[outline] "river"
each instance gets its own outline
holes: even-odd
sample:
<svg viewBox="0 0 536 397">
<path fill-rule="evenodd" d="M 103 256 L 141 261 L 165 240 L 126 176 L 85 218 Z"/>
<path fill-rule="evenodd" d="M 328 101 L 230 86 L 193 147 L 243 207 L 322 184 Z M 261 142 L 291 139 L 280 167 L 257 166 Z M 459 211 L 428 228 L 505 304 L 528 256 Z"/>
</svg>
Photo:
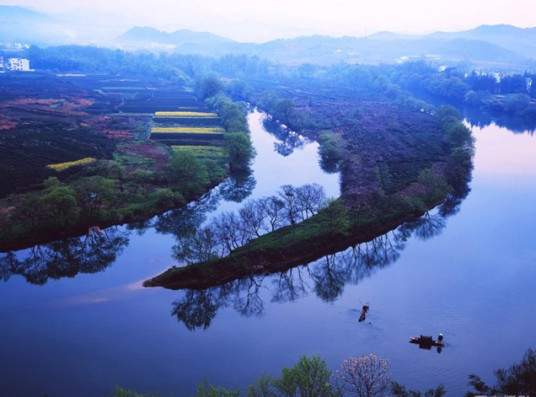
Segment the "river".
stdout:
<svg viewBox="0 0 536 397">
<path fill-rule="evenodd" d="M 469 373 L 476 373 L 493 383 L 493 370 L 518 362 L 534 340 L 536 296 L 532 289 L 536 278 L 536 210 L 533 203 L 536 192 L 536 144 L 531 134 L 516 134 L 493 125 L 481 129 L 473 128 L 476 144 L 475 167 L 469 196 L 460 204 L 459 212 L 445 219 L 433 210 L 424 226 L 392 232 L 365 246 L 283 274 L 243 281 L 202 292 L 143 288 L 140 282 L 176 264 L 171 251 L 176 239 L 168 232 L 180 224 L 198 224 L 217 210 L 234 211 L 242 205 L 236 201 L 274 194 L 282 184 L 320 183 L 332 198 L 338 195 L 338 174 L 324 174 L 318 167 L 317 144 L 308 142 L 292 150 L 291 139 L 285 145 L 263 130 L 260 112 L 248 115 L 256 154 L 253 177 L 239 183 L 241 195 L 231 194 L 224 185 L 185 211 L 173 211 L 140 227 L 107 229 L 111 244 L 100 257 L 74 258 L 71 264 L 54 257 L 62 248 L 61 244 L 13 253 L 17 259 L 34 258 L 20 274 L 11 274 L 2 267 L 3 281 L 0 285 L 0 394 L 8 396 L 107 396 L 116 384 L 142 392 L 181 396 L 191 395 L 202 380 L 231 388 L 244 388 L 262 373 L 278 376 L 282 368 L 293 365 L 303 354 L 322 356 L 334 371 L 345 357 L 374 353 L 388 359 L 393 379 L 412 389 L 424 390 L 444 383 L 450 396 L 464 395 Z M 436 335 L 442 331 L 446 344 L 440 353 L 408 343 L 410 337 L 422 334 Z M 365 321 L 357 322 L 363 304 L 371 306 Z"/>
</svg>

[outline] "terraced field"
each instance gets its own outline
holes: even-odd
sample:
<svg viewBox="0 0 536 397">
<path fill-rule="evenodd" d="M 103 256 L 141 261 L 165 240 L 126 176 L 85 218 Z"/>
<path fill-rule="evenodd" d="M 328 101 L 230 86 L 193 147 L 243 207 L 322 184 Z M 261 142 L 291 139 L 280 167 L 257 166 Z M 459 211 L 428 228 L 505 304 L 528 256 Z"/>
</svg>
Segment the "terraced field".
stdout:
<svg viewBox="0 0 536 397">
<path fill-rule="evenodd" d="M 200 145 L 206 147 L 222 145 L 225 131 L 221 126 L 221 121 L 217 114 L 205 111 L 201 106 L 192 101 L 188 107 L 183 107 L 176 111 L 155 111 L 153 119 L 153 125 L 151 129 L 151 139 L 176 147 L 180 146 L 191 147 Z"/>
<path fill-rule="evenodd" d="M 193 93 L 171 83 L 104 76 L 58 76 L 48 73 L 0 76 L 0 170 L 3 178 L 0 190 L 0 249 L 17 249 L 56 237 L 84 232 L 89 224 L 108 225 L 146 218 L 195 198 L 222 180 L 226 175 L 228 155 L 223 146 L 224 129 L 217 114 L 209 112 Z M 200 171 L 181 178 L 169 169 L 176 165 L 174 152 L 187 152 L 197 159 Z M 87 204 L 88 197 L 108 201 L 104 204 Z M 49 206 L 57 204 L 58 216 L 52 216 Z M 57 194 L 66 196 L 64 202 L 59 203 Z M 192 156 L 181 156 L 185 160 L 195 162 Z M 92 194 L 99 189 L 107 191 L 98 195 Z"/>
</svg>

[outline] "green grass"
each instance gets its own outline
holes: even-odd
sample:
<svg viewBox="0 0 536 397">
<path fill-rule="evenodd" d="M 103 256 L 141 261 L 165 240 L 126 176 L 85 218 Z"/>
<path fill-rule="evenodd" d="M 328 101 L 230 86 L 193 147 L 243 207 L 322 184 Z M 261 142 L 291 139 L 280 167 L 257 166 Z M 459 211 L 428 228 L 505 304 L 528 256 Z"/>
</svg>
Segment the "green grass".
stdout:
<svg viewBox="0 0 536 397">
<path fill-rule="evenodd" d="M 173 145 L 172 147 L 173 151 L 177 152 L 182 151 L 186 151 L 191 153 L 198 158 L 202 159 L 206 159 L 217 160 L 226 159 L 227 154 L 224 148 L 217 146 L 199 145 L 201 146 L 189 145 Z"/>
<path fill-rule="evenodd" d="M 153 164 L 154 160 L 150 158 L 140 155 L 133 153 L 120 152 L 116 152 L 114 155 L 114 159 L 116 163 L 122 166 L 140 166 Z"/>
</svg>

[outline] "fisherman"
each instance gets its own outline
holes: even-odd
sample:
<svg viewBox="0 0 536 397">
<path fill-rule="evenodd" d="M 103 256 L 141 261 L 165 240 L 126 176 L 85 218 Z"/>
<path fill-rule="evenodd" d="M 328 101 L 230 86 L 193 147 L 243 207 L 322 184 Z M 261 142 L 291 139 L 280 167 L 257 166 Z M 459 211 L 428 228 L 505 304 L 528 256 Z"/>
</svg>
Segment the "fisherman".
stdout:
<svg viewBox="0 0 536 397">
<path fill-rule="evenodd" d="M 369 306 L 367 305 L 363 305 L 361 314 L 359 318 L 359 322 L 363 322 L 366 318 L 366 313 L 368 312 L 369 308 Z"/>
</svg>

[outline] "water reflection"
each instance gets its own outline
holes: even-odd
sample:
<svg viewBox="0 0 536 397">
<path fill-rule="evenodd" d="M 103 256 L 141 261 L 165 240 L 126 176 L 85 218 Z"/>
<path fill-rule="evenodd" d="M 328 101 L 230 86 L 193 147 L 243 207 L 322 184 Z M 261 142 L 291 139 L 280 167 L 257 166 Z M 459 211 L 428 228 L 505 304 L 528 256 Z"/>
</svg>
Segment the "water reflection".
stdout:
<svg viewBox="0 0 536 397">
<path fill-rule="evenodd" d="M 464 108 L 463 110 L 464 116 L 471 126 L 482 128 L 495 124 L 501 127 L 503 127 L 517 134 L 526 133 L 533 135 L 536 128 L 536 119 L 530 116 L 524 117 L 514 114 L 510 114 L 505 112 L 501 112 L 494 114 L 484 110 L 476 108 Z"/>
<path fill-rule="evenodd" d="M 239 203 L 241 202 L 251 195 L 256 185 L 256 180 L 252 174 L 249 172 L 246 173 L 234 175 L 226 179 L 219 187 L 219 193 L 225 201 L 231 201 Z"/>
<path fill-rule="evenodd" d="M 113 263 L 127 245 L 129 232 L 119 227 L 111 227 L 101 232 L 88 235 L 57 240 L 47 244 L 35 246 L 22 252 L 26 255 L 22 260 L 13 252 L 0 255 L 0 276 L 5 282 L 13 275 L 22 275 L 28 283 L 43 285 L 50 279 L 59 279 L 63 277 L 73 277 L 80 273 L 94 273 L 102 271 Z"/>
<path fill-rule="evenodd" d="M 213 190 L 204 195 L 199 199 L 185 206 L 169 211 L 154 218 L 154 222 L 153 226 L 157 232 L 164 234 L 172 234 L 178 239 L 192 234 L 207 220 L 207 214 L 216 210 L 221 199 L 221 195 Z"/>
<path fill-rule="evenodd" d="M 244 316 L 262 316 L 264 312 L 264 295 L 267 291 L 271 302 L 287 302 L 296 300 L 313 292 L 317 297 L 327 302 L 333 302 L 341 296 L 346 284 L 357 284 L 377 271 L 395 262 L 411 236 L 424 240 L 438 235 L 445 228 L 447 216 L 458 211 L 449 201 L 443 205 L 413 221 L 402 224 L 396 229 L 367 242 L 356 244 L 341 252 L 323 257 L 309 264 L 292 268 L 286 271 L 270 275 L 266 274 L 253 275 L 218 286 L 195 290 L 186 290 L 173 304 L 172 314 L 190 330 L 209 327 L 220 308 L 231 307 Z M 444 205 L 448 205 L 449 209 L 443 209 Z"/>
<path fill-rule="evenodd" d="M 276 152 L 283 156 L 289 156 L 297 149 L 303 146 L 307 143 L 306 139 L 302 136 L 276 121 L 269 116 L 264 119 L 263 124 L 264 128 L 278 139 L 279 141 L 274 142 L 274 148 Z"/>
</svg>

